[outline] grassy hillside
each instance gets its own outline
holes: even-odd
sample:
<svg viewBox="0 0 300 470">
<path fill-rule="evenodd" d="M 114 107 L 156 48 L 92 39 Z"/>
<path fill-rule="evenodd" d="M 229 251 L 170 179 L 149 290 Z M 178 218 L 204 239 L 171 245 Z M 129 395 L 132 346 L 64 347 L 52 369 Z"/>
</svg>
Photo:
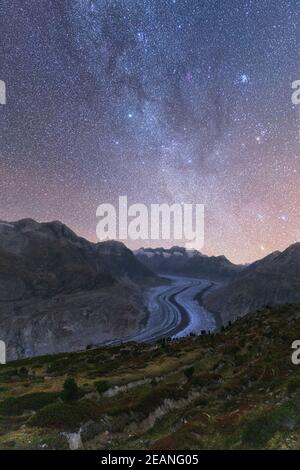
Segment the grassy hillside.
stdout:
<svg viewBox="0 0 300 470">
<path fill-rule="evenodd" d="M 242 319 L 220 334 L 186 338 L 179 341 L 166 341 L 151 345 L 126 344 L 116 347 L 96 349 L 80 353 L 72 353 L 41 357 L 0 366 L 0 448 L 69 448 L 65 433 L 76 432 L 81 428 L 81 440 L 84 448 L 115 449 L 211 449 L 277 448 L 290 449 L 300 448 L 300 367 L 291 363 L 291 343 L 300 337 L 300 305 L 287 305 L 263 310 Z M 79 386 L 72 400 L 66 401 L 61 394 L 65 380 L 71 375 Z"/>
</svg>

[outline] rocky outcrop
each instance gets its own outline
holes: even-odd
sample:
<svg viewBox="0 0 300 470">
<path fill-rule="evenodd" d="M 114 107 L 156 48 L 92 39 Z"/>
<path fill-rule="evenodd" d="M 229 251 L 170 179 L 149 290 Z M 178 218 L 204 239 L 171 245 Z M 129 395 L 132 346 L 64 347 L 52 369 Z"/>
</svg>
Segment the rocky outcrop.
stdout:
<svg viewBox="0 0 300 470">
<path fill-rule="evenodd" d="M 0 338 L 6 342 L 7 360 L 68 351 L 76 351 L 115 340 L 119 340 L 139 330 L 140 326 L 145 320 L 147 313 L 144 311 L 138 289 L 131 284 L 117 283 L 109 287 L 77 292 L 70 294 L 61 294 L 47 298 L 35 298 L 13 302 L 0 302 Z"/>
</svg>

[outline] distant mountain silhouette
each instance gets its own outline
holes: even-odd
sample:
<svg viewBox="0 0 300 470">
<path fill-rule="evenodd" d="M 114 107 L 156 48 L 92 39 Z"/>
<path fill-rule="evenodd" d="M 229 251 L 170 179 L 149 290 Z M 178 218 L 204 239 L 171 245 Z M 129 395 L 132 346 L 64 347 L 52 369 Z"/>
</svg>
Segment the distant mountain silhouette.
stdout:
<svg viewBox="0 0 300 470">
<path fill-rule="evenodd" d="M 184 275 L 197 277 L 201 277 L 213 280 L 224 280 L 228 281 L 234 278 L 244 267 L 232 263 L 224 256 L 206 256 L 195 250 L 187 250 L 182 247 L 175 246 L 169 249 L 161 248 L 151 249 L 153 248 L 141 248 L 134 253 L 142 263 L 150 269 L 158 273 Z"/>
</svg>

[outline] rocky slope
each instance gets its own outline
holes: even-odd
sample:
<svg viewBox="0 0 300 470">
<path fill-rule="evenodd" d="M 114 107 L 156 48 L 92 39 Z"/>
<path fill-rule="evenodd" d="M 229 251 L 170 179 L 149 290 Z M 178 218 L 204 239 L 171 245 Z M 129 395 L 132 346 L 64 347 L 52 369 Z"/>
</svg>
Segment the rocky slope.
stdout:
<svg viewBox="0 0 300 470">
<path fill-rule="evenodd" d="M 137 285 L 156 281 L 156 276 L 136 259 L 132 252 L 121 243 L 109 242 L 94 244 L 78 236 L 61 222 L 39 223 L 29 219 L 11 223 L 0 222 L 0 339 L 7 341 L 8 359 L 58 351 L 82 349 L 91 343 L 105 341 L 120 337 L 138 329 L 140 322 L 144 320 L 145 316 Z"/>
<path fill-rule="evenodd" d="M 62 292 L 69 293 L 81 289 L 90 289 L 112 285 L 115 279 L 126 277 L 137 282 L 144 282 L 155 277 L 152 272 L 141 264 L 124 244 L 117 242 L 106 242 L 94 244 L 78 236 L 61 222 L 39 223 L 29 219 L 25 219 L 14 223 L 0 223 L 0 301 L 25 299 L 33 296 L 48 297 Z"/>
<path fill-rule="evenodd" d="M 300 337 L 300 304 L 269 308 L 246 316 L 218 335 L 205 335 L 174 341 L 162 341 L 156 344 L 131 344 L 95 349 L 83 352 L 41 357 L 11 363 L 0 367 L 0 449 L 64 449 L 81 447 L 85 449 L 148 449 L 152 450 L 197 449 L 300 449 L 300 367 L 291 363 L 292 342 Z M 68 399 L 61 393 L 67 376 L 72 376 L 79 388 Z"/>
<path fill-rule="evenodd" d="M 228 260 L 225 256 L 206 256 L 195 250 L 189 251 L 182 247 L 172 247 L 171 249 L 157 248 L 158 249 L 146 248 L 141 248 L 135 252 L 138 259 L 146 266 L 157 273 L 184 275 L 204 278 L 214 280 L 220 280 L 227 281 L 233 279 L 243 268 L 243 266 L 235 265 Z"/>
<path fill-rule="evenodd" d="M 275 252 L 260 260 L 253 263 L 240 272 L 236 278 L 231 283 L 208 294 L 204 300 L 205 307 L 209 310 L 220 314 L 225 324 L 230 320 L 233 320 L 263 306 L 274 304 L 281 304 L 300 301 L 300 243 L 296 243 L 282 252 Z"/>
</svg>

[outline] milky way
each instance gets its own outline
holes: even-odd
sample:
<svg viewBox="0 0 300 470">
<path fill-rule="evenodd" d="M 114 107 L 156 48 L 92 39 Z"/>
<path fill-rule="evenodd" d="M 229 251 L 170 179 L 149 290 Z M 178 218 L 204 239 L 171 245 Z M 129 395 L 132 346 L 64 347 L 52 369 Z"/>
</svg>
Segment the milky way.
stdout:
<svg viewBox="0 0 300 470">
<path fill-rule="evenodd" d="M 118 195 L 127 195 L 130 202 L 154 203 L 173 202 L 204 203 L 206 219 L 204 253 L 224 254 L 236 262 L 250 261 L 300 240 L 300 183 L 299 108 L 291 103 L 292 82 L 300 78 L 299 35 L 300 19 L 300 0 L 226 0 L 151 0 L 119 1 L 93 0 L 1 0 L 1 57 L 0 78 L 7 84 L 7 104 L 0 107 L 1 154 L 0 167 L 0 219 L 9 220 L 31 217 L 41 221 L 59 219 L 84 236 L 95 240 L 96 208 L 102 202 L 116 203 Z M 128 242 L 129 247 L 162 243 Z"/>
</svg>

